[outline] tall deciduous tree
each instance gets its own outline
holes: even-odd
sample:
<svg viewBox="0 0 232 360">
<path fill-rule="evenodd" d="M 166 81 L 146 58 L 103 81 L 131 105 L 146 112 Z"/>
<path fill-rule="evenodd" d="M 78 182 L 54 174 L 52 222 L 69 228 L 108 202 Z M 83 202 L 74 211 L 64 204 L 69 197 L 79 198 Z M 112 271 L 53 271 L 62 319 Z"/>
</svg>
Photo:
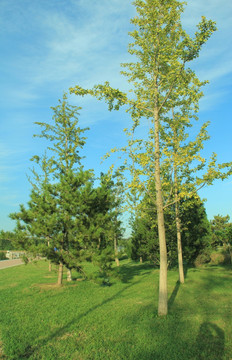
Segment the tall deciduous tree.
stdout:
<svg viewBox="0 0 232 360">
<path fill-rule="evenodd" d="M 133 129 L 145 118 L 150 119 L 151 134 L 153 141 L 153 164 L 150 168 L 149 174 L 143 172 L 143 163 L 147 160 L 140 157 L 140 166 L 135 177 L 138 178 L 138 173 L 155 179 L 156 199 L 160 255 L 160 270 L 158 315 L 167 315 L 167 253 L 164 221 L 162 184 L 160 158 L 161 151 L 160 142 L 160 135 L 165 117 L 176 104 L 171 98 L 179 99 L 183 94 L 185 87 L 181 90 L 176 84 L 183 78 L 195 77 L 193 72 L 186 68 L 186 64 L 198 57 L 202 46 L 215 30 L 215 24 L 203 17 L 193 39 L 184 31 L 181 25 L 181 14 L 183 10 L 183 3 L 175 0 L 135 0 L 134 4 L 138 15 L 131 20 L 136 29 L 130 33 L 134 41 L 129 46 L 129 53 L 138 58 L 136 62 L 128 63 L 122 65 L 126 69 L 123 73 L 132 85 L 132 94 L 128 96 L 117 89 L 112 89 L 108 83 L 96 86 L 91 90 L 82 89 L 78 86 L 69 90 L 78 95 L 90 94 L 100 99 L 104 98 L 108 102 L 110 110 L 116 109 L 125 104 L 129 105 L 128 110 L 134 122 Z M 147 187 L 147 182 L 142 179 L 142 187 Z M 139 157 L 133 152 L 133 161 Z M 130 144 L 134 145 L 132 140 Z"/>
</svg>

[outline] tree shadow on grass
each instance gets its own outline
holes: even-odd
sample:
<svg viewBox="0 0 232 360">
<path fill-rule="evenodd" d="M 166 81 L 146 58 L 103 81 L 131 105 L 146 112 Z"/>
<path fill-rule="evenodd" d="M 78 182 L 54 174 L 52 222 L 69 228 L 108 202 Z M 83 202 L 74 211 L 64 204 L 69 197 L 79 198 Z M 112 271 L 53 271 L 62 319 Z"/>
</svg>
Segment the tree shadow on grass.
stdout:
<svg viewBox="0 0 232 360">
<path fill-rule="evenodd" d="M 199 360 L 221 360 L 223 359 L 225 338 L 224 331 L 221 329 L 216 325 L 210 322 L 205 322 L 201 324 L 198 335 L 196 339 L 196 345 L 195 345 L 197 356 Z"/>
<path fill-rule="evenodd" d="M 197 335 L 194 339 L 192 336 L 191 321 L 186 322 L 183 318 L 179 318 L 178 324 L 175 317 L 172 319 L 152 319 L 153 324 L 147 328 L 146 340 L 145 344 L 141 342 L 139 346 L 135 349 L 133 359 L 136 360 L 148 360 L 152 359 L 157 360 L 172 359 L 193 360 L 223 360 L 225 353 L 225 335 L 223 330 L 215 324 L 209 322 L 205 322 L 201 324 Z M 124 356 L 129 354 L 122 354 L 122 359 L 127 358 Z"/>
<path fill-rule="evenodd" d="M 179 290 L 181 284 L 179 280 L 176 283 L 175 287 L 169 299 L 168 300 L 168 306 L 169 310 L 171 309 L 173 305 Z M 184 272 L 184 276 L 185 280 L 187 277 L 187 273 L 188 269 L 189 268 L 185 267 Z"/>
<path fill-rule="evenodd" d="M 196 323 L 196 319 L 191 317 L 180 314 L 170 314 L 164 317 L 160 317 L 154 314 L 155 307 L 152 303 L 134 312 L 134 314 L 126 316 L 123 320 L 125 325 L 133 335 L 134 340 L 133 347 L 133 355 L 130 354 L 130 349 L 128 349 L 126 342 L 122 339 L 123 344 L 121 358 L 124 359 L 129 358 L 135 360 L 170 360 L 174 359 L 189 360 L 225 360 L 225 333 L 219 326 L 212 322 L 207 321 Z"/>
<path fill-rule="evenodd" d="M 143 276 L 151 272 L 151 270 L 154 270 L 154 265 L 149 263 L 139 263 L 131 262 L 129 263 L 124 265 L 120 265 L 120 267 L 115 268 L 115 272 L 116 276 L 118 276 L 123 283 L 128 283 L 136 276 Z"/>
<path fill-rule="evenodd" d="M 40 348 L 44 346 L 51 341 L 55 339 L 57 339 L 61 337 L 69 331 L 72 326 L 90 313 L 121 296 L 122 293 L 133 286 L 143 281 L 143 280 L 144 275 L 141 279 L 126 286 L 115 294 L 84 312 L 75 317 L 65 325 L 63 326 L 46 337 L 37 342 L 37 344 L 27 346 L 21 354 L 17 354 L 19 360 L 20 359 L 27 359 L 34 355 Z"/>
</svg>

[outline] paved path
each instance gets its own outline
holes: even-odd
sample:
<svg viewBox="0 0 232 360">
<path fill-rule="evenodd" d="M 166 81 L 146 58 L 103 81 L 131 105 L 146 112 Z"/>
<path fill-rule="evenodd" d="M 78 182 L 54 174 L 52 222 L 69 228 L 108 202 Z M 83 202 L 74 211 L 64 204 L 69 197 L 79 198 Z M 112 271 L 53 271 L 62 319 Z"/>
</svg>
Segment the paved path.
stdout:
<svg viewBox="0 0 232 360">
<path fill-rule="evenodd" d="M 16 259 L 12 260 L 4 260 L 0 261 L 0 270 L 3 269 L 10 267 L 11 267 L 23 264 L 24 262 L 20 259 Z"/>
</svg>

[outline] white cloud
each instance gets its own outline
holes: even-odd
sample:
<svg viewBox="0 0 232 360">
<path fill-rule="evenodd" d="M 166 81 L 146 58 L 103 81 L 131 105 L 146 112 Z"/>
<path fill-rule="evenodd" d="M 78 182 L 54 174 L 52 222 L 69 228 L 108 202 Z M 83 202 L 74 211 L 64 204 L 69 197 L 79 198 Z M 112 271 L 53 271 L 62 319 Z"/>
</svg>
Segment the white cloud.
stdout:
<svg viewBox="0 0 232 360">
<path fill-rule="evenodd" d="M 38 139 L 32 143 L 32 134 L 38 130 L 33 127 L 34 120 L 49 121 L 51 114 L 49 106 L 56 106 L 58 98 L 62 98 L 62 92 L 72 86 L 78 84 L 85 87 L 91 87 L 95 84 L 109 80 L 112 86 L 127 89 L 128 85 L 123 77 L 119 75 L 120 63 L 128 61 L 127 45 L 129 41 L 127 33 L 130 29 L 129 19 L 135 14 L 135 8 L 131 5 L 131 1 L 119 0 L 41 0 L 36 1 L 24 0 L 1 0 L 1 10 L 0 25 L 2 30 L 0 67 L 1 77 L 1 106 L 2 110 L 1 119 L 1 135 L 3 139 L 0 149 L 0 181 L 4 188 L 1 195 L 4 196 L 4 205 L 9 193 L 20 202 L 21 190 L 18 183 L 18 173 L 26 180 L 25 173 L 28 167 L 30 153 L 42 151 L 43 147 Z M 206 89 L 206 96 L 202 99 L 200 109 L 204 110 L 211 109 L 222 103 L 228 96 L 228 79 L 232 69 L 232 51 L 230 35 L 232 24 L 232 2 L 227 0 L 189 0 L 183 19 L 183 24 L 187 31 L 194 33 L 195 26 L 203 15 L 216 21 L 218 30 L 203 48 L 199 58 L 194 63 L 197 75 L 202 79 L 210 79 L 210 84 Z M 106 105 L 98 103 L 87 97 L 82 99 L 72 96 L 71 99 L 74 103 L 83 107 L 80 118 L 81 124 L 86 125 L 100 124 L 102 120 L 110 119 L 112 125 L 114 121 L 122 122 L 127 120 L 119 113 L 108 114 Z M 91 147 L 105 145 L 100 133 L 104 134 L 104 128 L 100 129 L 97 144 L 93 138 Z M 15 177 L 15 191 L 13 193 L 11 183 Z M 116 132 L 107 136 L 117 137 Z M 96 155 L 91 153 L 93 163 Z M 116 140 L 121 141 L 120 134 Z"/>
<path fill-rule="evenodd" d="M 129 20 L 135 12 L 134 6 L 123 0 L 103 0 L 99 1 L 93 0 L 70 1 L 69 5 L 61 11 L 54 1 L 47 3 L 31 3 L 27 6 L 23 7 L 13 1 L 3 1 L 5 14 L 11 10 L 12 15 L 11 20 L 5 20 L 5 24 L 8 24 L 7 31 L 11 28 L 8 23 L 13 23 L 13 29 L 18 29 L 20 35 L 28 40 L 21 47 L 16 59 L 11 59 L 9 63 L 13 72 L 17 72 L 17 76 L 21 83 L 20 89 L 10 86 L 6 90 L 5 96 L 9 99 L 13 99 L 19 105 L 27 106 L 31 102 L 37 101 L 44 88 L 48 91 L 66 90 L 71 86 L 78 84 L 89 86 L 109 79 L 113 86 L 120 87 L 126 87 L 126 80 L 120 76 L 120 63 L 128 59 L 127 51 Z M 224 16 L 230 12 L 231 4 L 224 0 L 219 3 L 217 0 L 207 0 L 203 2 L 199 0 L 189 0 L 182 22 L 188 28 L 193 29 L 200 19 L 200 15 L 215 18 L 219 24 L 220 29 L 217 35 L 213 35 L 212 39 L 207 43 L 195 65 L 199 78 L 212 80 L 218 79 L 232 72 L 231 60 L 232 52 L 227 42 L 222 40 L 223 33 L 231 28 L 231 20 L 229 16 Z M 32 37 L 28 37 L 30 32 Z"/>
<path fill-rule="evenodd" d="M 211 91 L 204 96 L 200 101 L 200 105 L 199 103 L 200 109 L 202 111 L 206 111 L 215 109 L 219 104 L 223 104 L 223 103 L 228 95 L 228 92 L 222 90 L 220 90 L 215 91 Z"/>
<path fill-rule="evenodd" d="M 9 56 L 5 69 L 9 78 L 13 75 L 19 84 L 16 88 L 14 84 L 5 85 L 3 103 L 12 101 L 17 106 L 28 106 L 30 102 L 35 102 L 41 95 L 44 89 L 48 91 L 66 90 L 71 86 L 80 83 L 84 86 L 90 86 L 94 83 L 110 79 L 114 86 L 120 86 L 122 79 L 119 74 L 120 68 L 120 63 L 126 59 L 127 34 L 130 15 L 132 7 L 129 2 L 114 0 L 110 2 L 106 0 L 96 1 L 90 0 L 70 2 L 70 7 L 61 12 L 58 7 L 42 3 L 31 3 L 27 6 L 23 7 L 13 1 L 4 2 L 5 16 L 5 32 L 15 37 L 17 32 L 19 38 L 17 56 Z M 125 52 L 120 52 L 120 46 L 124 47 Z M 5 15 L 10 12 L 13 15 L 9 18 Z M 57 5 L 52 0 L 50 4 Z M 2 61 L 6 63 L 3 57 Z"/>
</svg>

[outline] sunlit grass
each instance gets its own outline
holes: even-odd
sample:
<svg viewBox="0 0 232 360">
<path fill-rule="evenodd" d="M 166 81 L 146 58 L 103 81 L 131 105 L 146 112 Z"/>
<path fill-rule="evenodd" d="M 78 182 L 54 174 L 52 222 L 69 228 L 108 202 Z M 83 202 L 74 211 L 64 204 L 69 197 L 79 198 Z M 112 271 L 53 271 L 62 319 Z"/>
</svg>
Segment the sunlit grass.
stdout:
<svg viewBox="0 0 232 360">
<path fill-rule="evenodd" d="M 157 317 L 158 270 L 146 264 L 122 261 L 117 276 L 112 279 L 112 285 L 103 287 L 91 281 L 78 281 L 78 274 L 74 274 L 75 281 L 71 283 L 64 282 L 62 289 L 55 286 L 57 275 L 55 271 L 48 273 L 48 262 L 42 262 L 1 270 L 0 275 L 0 306 L 2 346 L 6 359 L 110 359 L 118 360 L 189 359 L 228 360 L 232 358 L 232 277 L 230 269 L 215 267 L 187 270 L 185 285 L 178 284 L 178 275 L 176 271 L 169 271 L 168 277 L 169 305 L 169 315 L 163 318 Z M 89 266 L 85 271 L 92 272 L 93 268 Z"/>
</svg>

